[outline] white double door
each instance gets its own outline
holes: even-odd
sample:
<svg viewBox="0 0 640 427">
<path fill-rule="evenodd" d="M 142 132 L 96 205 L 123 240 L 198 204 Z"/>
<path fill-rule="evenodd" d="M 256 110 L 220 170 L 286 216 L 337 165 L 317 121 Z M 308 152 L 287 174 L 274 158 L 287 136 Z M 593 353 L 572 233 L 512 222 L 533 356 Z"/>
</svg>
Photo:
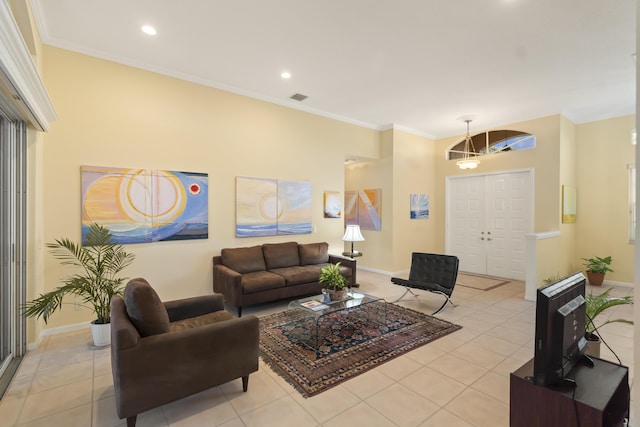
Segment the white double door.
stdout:
<svg viewBox="0 0 640 427">
<path fill-rule="evenodd" d="M 520 280 L 524 280 L 526 264 L 525 253 L 525 235 L 533 230 L 533 192 L 531 171 L 519 171 L 466 177 L 448 177 L 447 182 L 447 211 L 446 250 L 448 254 L 456 255 L 460 260 L 459 271 Z"/>
</svg>

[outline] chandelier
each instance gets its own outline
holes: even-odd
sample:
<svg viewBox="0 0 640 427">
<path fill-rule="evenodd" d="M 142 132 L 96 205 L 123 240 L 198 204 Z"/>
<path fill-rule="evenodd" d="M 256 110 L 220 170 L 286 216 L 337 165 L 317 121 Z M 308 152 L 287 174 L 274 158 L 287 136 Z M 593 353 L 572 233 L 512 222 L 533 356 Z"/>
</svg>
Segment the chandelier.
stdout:
<svg viewBox="0 0 640 427">
<path fill-rule="evenodd" d="M 469 132 L 469 123 L 473 120 L 469 119 L 465 119 L 467 130 L 464 148 L 463 159 L 456 162 L 456 165 L 461 169 L 473 169 L 477 167 L 479 163 L 480 163 L 478 159 L 469 157 L 472 152 L 475 158 L 476 153 L 474 145 Z"/>
</svg>

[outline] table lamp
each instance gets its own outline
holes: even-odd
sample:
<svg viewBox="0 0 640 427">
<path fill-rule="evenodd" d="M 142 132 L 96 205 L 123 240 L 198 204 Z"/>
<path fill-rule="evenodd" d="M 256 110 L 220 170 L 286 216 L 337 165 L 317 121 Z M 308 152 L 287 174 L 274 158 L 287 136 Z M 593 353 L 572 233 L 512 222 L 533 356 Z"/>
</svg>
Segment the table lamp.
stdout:
<svg viewBox="0 0 640 427">
<path fill-rule="evenodd" d="M 353 242 L 358 241 L 364 241 L 365 239 L 361 233 L 359 225 L 347 225 L 346 228 L 345 233 L 342 239 L 344 241 L 351 241 L 351 252 L 343 252 L 344 256 L 354 257 L 361 256 L 362 252 L 354 251 Z"/>
</svg>

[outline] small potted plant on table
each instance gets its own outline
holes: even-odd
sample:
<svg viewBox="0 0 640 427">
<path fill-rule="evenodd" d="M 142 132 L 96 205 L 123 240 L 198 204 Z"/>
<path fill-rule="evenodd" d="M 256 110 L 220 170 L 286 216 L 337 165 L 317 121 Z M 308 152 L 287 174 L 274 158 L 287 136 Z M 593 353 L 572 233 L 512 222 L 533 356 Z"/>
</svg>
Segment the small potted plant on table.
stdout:
<svg viewBox="0 0 640 427">
<path fill-rule="evenodd" d="M 344 297 L 344 288 L 346 284 L 346 280 L 340 271 L 340 262 L 333 264 L 329 264 L 321 269 L 321 273 L 319 279 L 319 284 L 325 285 L 332 301 L 342 300 Z"/>
<path fill-rule="evenodd" d="M 596 257 L 590 258 L 582 258 L 585 262 L 583 265 L 585 266 L 588 279 L 589 283 L 594 286 L 601 286 L 604 280 L 606 272 L 613 272 L 613 270 L 609 267 L 612 261 L 611 256 L 604 257 Z"/>
</svg>

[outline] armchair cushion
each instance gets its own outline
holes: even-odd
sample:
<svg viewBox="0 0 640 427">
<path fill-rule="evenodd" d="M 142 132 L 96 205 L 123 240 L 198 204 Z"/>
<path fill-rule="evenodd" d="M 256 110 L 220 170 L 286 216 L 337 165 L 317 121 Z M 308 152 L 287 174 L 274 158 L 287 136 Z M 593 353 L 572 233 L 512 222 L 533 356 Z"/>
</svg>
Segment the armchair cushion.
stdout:
<svg viewBox="0 0 640 427">
<path fill-rule="evenodd" d="M 131 321 L 138 331 L 140 336 L 144 337 L 168 332 L 170 328 L 170 323 L 168 314 L 164 305 L 155 291 L 145 279 L 141 278 L 137 278 L 128 282 L 124 291 L 124 297 L 127 313 Z"/>
<path fill-rule="evenodd" d="M 173 322 L 170 323 L 170 332 L 176 332 L 199 327 L 232 319 L 234 318 L 231 314 L 224 310 L 221 310 L 206 314 Z"/>
<path fill-rule="evenodd" d="M 300 265 L 323 264 L 328 263 L 329 259 L 329 255 L 328 251 L 329 245 L 325 241 L 320 243 L 302 244 L 298 245 L 300 260 Z"/>
</svg>

